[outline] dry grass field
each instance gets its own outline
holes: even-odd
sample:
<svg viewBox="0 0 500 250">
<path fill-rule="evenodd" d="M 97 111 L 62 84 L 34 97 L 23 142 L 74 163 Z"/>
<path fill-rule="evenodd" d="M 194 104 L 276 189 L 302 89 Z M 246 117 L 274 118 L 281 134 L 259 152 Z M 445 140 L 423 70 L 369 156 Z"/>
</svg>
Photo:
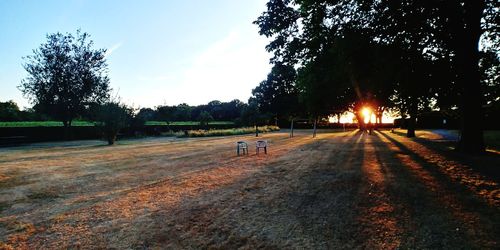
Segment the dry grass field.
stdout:
<svg viewBox="0 0 500 250">
<path fill-rule="evenodd" d="M 500 156 L 492 153 L 486 155 L 465 157 L 450 151 L 445 143 L 431 142 L 425 139 L 410 140 L 396 133 L 381 131 L 371 135 L 357 131 L 331 133 L 324 131 L 313 140 L 309 131 L 300 131 L 293 139 L 283 132 L 263 134 L 261 138 L 269 141 L 269 153 L 256 155 L 252 146 L 248 156 L 236 157 L 235 142 L 243 139 L 251 143 L 257 139 L 251 136 L 237 136 L 189 139 L 158 138 L 123 141 L 109 148 L 101 142 L 39 144 L 32 146 L 0 148 L 0 248 L 13 249 L 80 248 L 147 248 L 188 248 L 270 249 L 283 248 L 309 249 L 366 248 L 383 249 L 406 248 L 438 248 L 461 249 L 481 248 L 498 249 L 500 230 L 500 191 L 498 171 Z M 439 141 L 439 135 L 427 137 Z"/>
</svg>

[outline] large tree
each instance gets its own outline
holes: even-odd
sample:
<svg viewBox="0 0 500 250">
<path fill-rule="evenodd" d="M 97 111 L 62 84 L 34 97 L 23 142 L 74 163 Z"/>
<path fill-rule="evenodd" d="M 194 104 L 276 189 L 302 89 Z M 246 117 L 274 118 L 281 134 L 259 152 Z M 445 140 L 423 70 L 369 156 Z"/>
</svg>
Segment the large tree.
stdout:
<svg viewBox="0 0 500 250">
<path fill-rule="evenodd" d="M 19 88 L 30 101 L 40 112 L 45 113 L 58 120 L 62 121 L 66 129 L 70 127 L 73 120 L 83 114 L 84 110 L 92 103 L 102 103 L 108 99 L 110 90 L 107 65 L 105 55 L 106 49 L 93 49 L 93 41 L 89 39 L 89 34 L 78 30 L 75 35 L 58 33 L 47 35 L 47 41 L 37 49 L 33 50 L 33 55 L 26 56 L 24 67 L 29 75 L 23 79 Z"/>
<path fill-rule="evenodd" d="M 0 121 L 15 121 L 19 120 L 20 112 L 18 105 L 13 101 L 11 99 L 10 101 L 4 102 L 0 102 Z"/>
<path fill-rule="evenodd" d="M 276 120 L 276 122 L 280 121 L 280 123 L 300 114 L 301 112 L 299 102 L 299 92 L 296 83 L 296 70 L 291 66 L 277 63 L 268 75 L 266 80 L 262 81 L 257 87 L 252 90 L 252 93 L 259 107 L 259 110 L 264 113 L 272 113 Z"/>
<path fill-rule="evenodd" d="M 478 152 L 484 149 L 481 124 L 482 114 L 481 106 L 482 102 L 479 68 L 479 43 L 481 39 L 488 39 L 486 45 L 498 48 L 499 17 L 498 13 L 499 5 L 498 1 L 488 0 L 415 1 L 411 0 L 392 1 L 386 0 L 363 0 L 359 1 L 347 0 L 269 0 L 266 10 L 256 21 L 260 28 L 260 33 L 273 39 L 267 47 L 268 51 L 273 52 L 272 62 L 283 62 L 302 67 L 315 62 L 340 38 L 345 38 L 346 34 L 354 32 L 360 35 L 369 37 L 371 41 L 381 45 L 394 46 L 403 52 L 401 58 L 403 69 L 410 74 L 396 80 L 395 86 L 401 86 L 400 93 L 406 90 L 404 101 L 409 104 L 408 112 L 415 118 L 420 101 L 427 98 L 427 90 L 438 90 L 441 86 L 428 86 L 422 89 L 422 81 L 431 82 L 436 85 L 444 84 L 447 88 L 451 86 L 458 91 L 456 100 L 462 114 L 462 135 L 457 149 L 469 152 Z M 442 82 L 435 81 L 436 74 L 429 74 L 425 61 L 445 61 L 449 62 L 449 74 L 444 74 L 448 77 Z M 351 47 L 359 46 L 352 42 Z M 393 70 L 401 70 L 397 67 Z"/>
</svg>

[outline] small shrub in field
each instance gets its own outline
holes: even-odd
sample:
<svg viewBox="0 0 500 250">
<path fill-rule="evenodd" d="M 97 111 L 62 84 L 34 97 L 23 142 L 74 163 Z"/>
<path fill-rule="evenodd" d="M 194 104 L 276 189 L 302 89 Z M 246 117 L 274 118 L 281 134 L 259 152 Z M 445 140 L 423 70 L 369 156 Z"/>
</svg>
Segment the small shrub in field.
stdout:
<svg viewBox="0 0 500 250">
<path fill-rule="evenodd" d="M 125 105 L 118 102 L 109 102 L 102 105 L 98 108 L 97 115 L 97 121 L 96 125 L 101 127 L 104 135 L 107 140 L 109 145 L 113 145 L 116 139 L 119 130 L 129 125 L 132 115 L 132 110 Z"/>
<path fill-rule="evenodd" d="M 198 119 L 200 126 L 204 126 L 204 127 L 208 126 L 209 122 L 213 121 L 214 120 L 212 116 L 209 112 L 205 111 L 202 111 L 198 117 Z"/>
<path fill-rule="evenodd" d="M 218 136 L 237 135 L 246 134 L 250 134 L 255 132 L 255 128 L 253 127 L 246 127 L 242 128 L 225 129 L 203 130 L 189 130 L 187 134 L 188 137 L 197 137 Z M 258 127 L 259 132 L 263 132 L 263 133 L 267 132 L 278 131 L 280 127 L 274 126 L 261 126 L 263 127 Z"/>
<path fill-rule="evenodd" d="M 160 134 L 161 136 L 170 137 L 176 136 L 178 137 L 182 137 L 184 133 L 181 131 L 175 132 L 171 130 L 170 130 L 166 132 L 161 132 Z"/>
</svg>

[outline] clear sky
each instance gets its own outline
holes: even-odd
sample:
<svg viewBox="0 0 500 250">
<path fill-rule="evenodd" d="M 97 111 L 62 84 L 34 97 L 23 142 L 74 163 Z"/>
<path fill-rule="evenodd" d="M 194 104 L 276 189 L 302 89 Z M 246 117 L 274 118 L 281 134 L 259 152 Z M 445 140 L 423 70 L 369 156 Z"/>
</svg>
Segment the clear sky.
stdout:
<svg viewBox="0 0 500 250">
<path fill-rule="evenodd" d="M 26 73 L 22 67 L 23 61 L 22 57 L 32 54 L 32 50 L 39 47 L 46 39 L 45 34 L 59 32 L 75 32 L 78 28 L 90 34 L 96 48 L 108 48 L 109 75 L 111 79 L 111 86 L 125 103 L 139 107 L 152 107 L 164 104 L 172 105 L 184 102 L 193 105 L 203 104 L 213 100 L 227 101 L 238 99 L 246 102 L 251 95 L 251 91 L 260 81 L 264 80 L 271 67 L 268 62 L 270 56 L 265 50 L 267 39 L 258 35 L 258 29 L 252 22 L 264 11 L 267 0 L 157 0 L 126 1 L 122 0 L 64 0 L 56 1 L 42 0 L 0 0 L 0 101 L 14 100 L 21 107 L 31 106 L 17 88 Z"/>
</svg>

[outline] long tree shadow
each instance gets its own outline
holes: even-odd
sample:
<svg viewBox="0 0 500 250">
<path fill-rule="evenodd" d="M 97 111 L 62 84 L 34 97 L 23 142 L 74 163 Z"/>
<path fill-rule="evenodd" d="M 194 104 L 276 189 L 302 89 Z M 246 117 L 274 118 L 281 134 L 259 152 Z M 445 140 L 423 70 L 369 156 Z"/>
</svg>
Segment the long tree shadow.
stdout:
<svg viewBox="0 0 500 250">
<path fill-rule="evenodd" d="M 500 182 L 500 168 L 497 167 L 500 165 L 500 154 L 488 151 L 476 155 L 460 154 L 455 149 L 458 141 L 448 139 L 448 138 L 436 140 L 426 138 L 414 137 L 416 138 L 407 139 L 416 143 L 428 150 L 438 153 L 444 157 L 456 159 L 466 164 L 468 168 L 489 179 L 495 180 L 496 182 Z M 395 130 L 393 134 L 406 138 L 404 133 Z"/>
<path fill-rule="evenodd" d="M 427 161 L 401 143 L 382 133 L 377 133 L 378 138 L 387 143 L 381 144 L 384 148 L 377 152 L 379 161 L 384 162 L 383 167 L 394 175 L 393 182 L 388 182 L 388 192 L 397 205 L 400 213 L 406 218 L 398 222 L 403 230 L 403 242 L 409 247 L 417 245 L 433 248 L 443 248 L 494 247 L 497 243 L 499 217 L 498 208 L 478 198 L 466 188 L 455 182 L 437 170 L 437 166 Z M 386 159 L 394 159 L 388 163 Z"/>
<path fill-rule="evenodd" d="M 474 219 L 474 204 L 467 195 L 457 200 L 453 197 L 454 191 L 440 182 L 450 181 L 445 178 L 438 180 L 419 165 L 430 165 L 424 160 L 419 164 L 410 156 L 411 150 L 406 153 L 381 135 L 372 136 L 357 132 L 338 137 L 321 136 L 317 139 L 291 139 L 293 149 L 285 149 L 275 158 L 257 157 L 235 158 L 211 170 L 191 174 L 184 179 L 168 181 L 140 189 L 122 198 L 100 204 L 90 210 L 81 211 L 82 218 L 73 216 L 65 220 L 55 232 L 65 232 L 73 237 L 67 241 L 91 244 L 93 241 L 115 246 L 126 245 L 136 248 L 205 248 L 209 247 L 228 248 L 248 247 L 263 248 L 313 248 L 318 249 L 351 248 L 442 247 L 457 247 L 478 246 L 466 243 L 474 238 L 485 241 L 479 246 L 494 246 L 495 242 L 491 235 L 498 231 L 485 221 L 485 230 L 468 225 L 460 215 Z M 247 161 L 259 161 L 251 166 L 242 165 Z M 80 219 L 75 228 L 66 225 Z M 494 223 L 498 221 L 498 216 L 492 215 Z M 48 240 L 40 236 L 37 241 Z"/>
<path fill-rule="evenodd" d="M 286 195 L 282 204 L 288 207 L 288 212 L 297 218 L 300 223 L 300 234 L 309 239 L 312 248 L 326 248 L 330 249 L 342 247 L 349 248 L 365 244 L 366 238 L 358 237 L 361 233 L 360 226 L 361 222 L 356 221 L 359 212 L 357 209 L 359 201 L 356 197 L 360 194 L 364 185 L 361 181 L 362 174 L 360 169 L 364 158 L 363 141 L 367 135 L 358 130 L 352 137 L 337 144 L 338 147 L 327 151 L 323 151 L 324 158 L 320 159 L 316 158 L 317 163 L 308 171 L 301 172 L 301 180 Z"/>
<path fill-rule="evenodd" d="M 235 248 L 245 245 L 268 248 L 281 247 L 304 247 L 320 249 L 360 245 L 356 235 L 356 228 L 353 224 L 356 217 L 355 203 L 353 199 L 358 193 L 359 180 L 361 176 L 360 171 L 355 169 L 359 165 L 352 163 L 362 161 L 362 149 L 359 142 L 362 135 L 358 132 L 353 136 L 338 138 L 334 141 L 326 139 L 313 140 L 308 146 L 296 150 L 305 152 L 308 157 L 284 157 L 275 164 L 268 166 L 255 174 L 232 185 L 224 191 L 219 189 L 203 195 L 214 197 L 225 197 L 220 200 L 207 202 L 197 201 L 187 201 L 175 213 L 184 214 L 176 220 L 178 224 L 184 225 L 181 232 L 190 232 L 190 235 L 202 235 L 202 240 L 188 247 L 203 247 L 212 246 L 224 248 Z M 166 242 L 179 237 L 174 230 L 162 228 L 154 238 L 162 238 Z M 332 153 L 346 155 L 345 161 L 339 162 L 332 160 Z M 157 214 L 154 220 L 162 221 L 166 214 Z M 182 247 L 186 247 L 186 241 L 177 243 Z M 331 147 L 337 142 L 344 147 Z M 350 144 L 352 148 L 345 148 L 344 143 Z M 225 195 L 221 195 L 228 190 L 233 190 Z"/>
<path fill-rule="evenodd" d="M 431 149 L 421 144 L 416 143 L 412 140 L 407 140 L 405 144 L 395 139 L 383 132 L 379 132 L 384 138 L 395 145 L 403 152 L 410 156 L 432 174 L 436 178 L 448 181 L 445 183 L 453 184 L 453 188 L 458 189 L 468 189 L 481 199 L 491 204 L 500 205 L 500 187 L 497 181 L 493 180 L 487 176 L 482 175 L 477 172 L 469 165 L 461 162 L 453 157 Z"/>
<path fill-rule="evenodd" d="M 47 230 L 28 240 L 35 246 L 54 246 L 64 240 L 64 244 L 59 246 L 75 246 L 79 244 L 88 244 L 96 247 L 117 244 L 142 246 L 140 242 L 151 242 L 162 245 L 162 237 L 168 236 L 171 232 L 186 232 L 207 221 L 202 219 L 195 223 L 187 223 L 189 227 L 179 231 L 173 225 L 182 224 L 182 217 L 191 222 L 200 216 L 208 216 L 211 220 L 221 208 L 213 203 L 223 199 L 233 200 L 241 195 L 233 193 L 240 191 L 241 182 L 246 183 L 252 189 L 248 175 L 252 173 L 267 172 L 269 176 L 283 170 L 271 168 L 265 170 L 268 163 L 291 160 L 283 155 L 288 152 L 302 150 L 303 146 L 312 143 L 325 143 L 316 140 L 312 140 L 307 136 L 293 139 L 281 146 L 276 145 L 270 154 L 276 156 L 278 160 L 266 156 L 236 157 L 230 157 L 211 168 L 190 172 L 177 178 L 170 178 L 148 185 L 133 189 L 105 201 L 73 211 L 68 212 L 42 223 Z M 214 233 L 226 237 L 226 242 L 231 233 L 221 228 L 215 228 L 209 235 Z M 209 244 L 211 241 L 187 241 L 193 243 L 192 247 Z M 216 208 L 201 210 L 197 203 L 202 203 L 201 208 L 215 205 Z M 183 239 L 183 236 L 176 233 L 172 239 Z M 172 219 L 172 214 L 178 214 L 180 221 L 176 218 Z M 122 239 L 123 235 L 134 236 Z M 213 242 L 209 245 L 217 245 L 219 242 Z M 21 239 L 19 245 L 27 239 Z M 117 236 L 116 229 L 121 231 Z M 136 232 L 147 232 L 142 235 Z M 10 242 L 15 245 L 17 240 Z M 271 242 L 267 241 L 268 245 L 272 246 Z M 215 198 L 206 200 L 215 195 Z M 227 243 L 234 246 L 238 244 Z M 280 181 L 275 179 L 270 181 Z M 216 158 L 221 156 L 212 156 Z"/>
</svg>

